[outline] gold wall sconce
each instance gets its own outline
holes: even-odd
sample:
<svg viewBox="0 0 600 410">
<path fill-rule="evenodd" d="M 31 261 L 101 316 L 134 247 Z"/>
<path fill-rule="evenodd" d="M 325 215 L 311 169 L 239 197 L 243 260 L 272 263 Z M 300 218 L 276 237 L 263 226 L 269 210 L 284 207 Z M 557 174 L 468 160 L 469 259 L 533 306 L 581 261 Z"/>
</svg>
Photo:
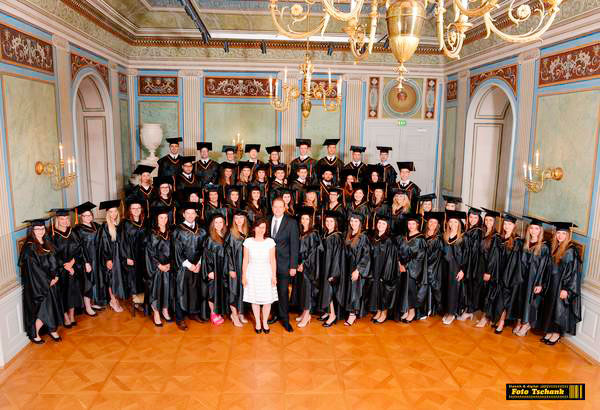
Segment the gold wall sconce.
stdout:
<svg viewBox="0 0 600 410">
<path fill-rule="evenodd" d="M 67 188 L 73 185 L 77 177 L 76 170 L 76 161 L 74 157 L 68 158 L 66 162 L 66 169 L 65 166 L 65 162 L 63 154 L 63 148 L 62 144 L 59 144 L 59 161 L 53 162 L 47 162 L 37 161 L 35 164 L 35 173 L 38 175 L 45 175 L 50 178 L 52 187 L 55 190 L 59 190 Z"/>
<path fill-rule="evenodd" d="M 533 164 L 523 163 L 524 181 L 526 187 L 529 192 L 538 193 L 543 189 L 545 179 L 546 180 L 552 180 L 559 181 L 564 177 L 564 172 L 562 168 L 558 167 L 550 168 L 552 167 L 545 168 L 540 165 L 540 154 L 538 148 L 535 153 L 535 163 Z"/>
</svg>

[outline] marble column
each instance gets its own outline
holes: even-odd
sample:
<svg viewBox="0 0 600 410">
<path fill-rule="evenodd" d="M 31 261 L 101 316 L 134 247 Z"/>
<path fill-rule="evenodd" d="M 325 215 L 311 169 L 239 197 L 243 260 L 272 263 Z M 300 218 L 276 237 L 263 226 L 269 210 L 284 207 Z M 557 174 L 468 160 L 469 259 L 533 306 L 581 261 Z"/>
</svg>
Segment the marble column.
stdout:
<svg viewBox="0 0 600 410">
<path fill-rule="evenodd" d="M 462 191 L 464 160 L 464 149 L 466 125 L 466 119 L 470 97 L 469 88 L 469 70 L 465 70 L 458 73 L 457 88 L 457 106 L 456 129 L 455 162 L 454 184 L 453 191 L 455 195 L 459 195 Z"/>
<path fill-rule="evenodd" d="M 536 79 L 535 72 L 536 63 L 540 55 L 539 49 L 532 49 L 518 55 L 519 84 L 518 119 L 516 134 L 516 139 L 513 162 L 513 169 L 515 173 L 512 177 L 511 196 L 510 211 L 520 215 L 524 210 L 526 192 L 522 177 L 520 164 L 524 162 L 528 161 L 528 156 L 531 134 L 533 112 L 534 92 Z"/>
<path fill-rule="evenodd" d="M 300 113 L 299 112 L 299 102 L 302 97 L 299 98 L 290 102 L 289 109 L 282 112 L 281 131 L 282 161 L 289 164 L 294 158 L 296 150 L 296 139 L 300 138 L 298 125 Z M 288 71 L 288 84 L 296 85 L 300 79 L 300 74 L 297 72 Z M 281 72 L 278 75 L 278 80 L 283 81 L 285 73 Z"/>
<path fill-rule="evenodd" d="M 184 155 L 197 155 L 196 144 L 201 140 L 202 132 L 202 120 L 201 116 L 202 110 L 202 105 L 203 79 L 204 75 L 202 70 L 180 70 L 178 76 L 182 79 L 183 99 L 183 108 L 184 128 L 183 139 Z"/>
<path fill-rule="evenodd" d="M 120 116 L 119 90 L 118 65 L 110 60 L 109 62 L 109 78 L 110 90 L 109 88 L 112 110 L 113 140 L 114 162 L 115 176 L 114 174 L 115 191 L 110 193 L 113 197 L 122 193 L 124 177 L 123 172 L 123 161 L 122 154 Z"/>
<path fill-rule="evenodd" d="M 353 145 L 361 145 L 361 131 L 365 118 L 363 118 L 363 106 L 365 102 L 363 98 L 363 89 L 366 79 L 361 76 L 344 75 L 345 88 L 346 110 L 345 133 L 346 137 L 344 147 L 340 147 L 345 155 L 344 158 L 348 159 L 349 148 Z"/>
<path fill-rule="evenodd" d="M 137 96 L 136 80 L 138 73 L 138 69 L 128 69 L 126 72 L 127 78 L 128 98 L 128 102 L 130 125 L 130 137 L 132 157 L 135 158 L 140 159 L 140 152 L 141 148 L 138 143 L 137 138 L 137 132 L 139 125 L 136 116 L 136 94 Z"/>
</svg>

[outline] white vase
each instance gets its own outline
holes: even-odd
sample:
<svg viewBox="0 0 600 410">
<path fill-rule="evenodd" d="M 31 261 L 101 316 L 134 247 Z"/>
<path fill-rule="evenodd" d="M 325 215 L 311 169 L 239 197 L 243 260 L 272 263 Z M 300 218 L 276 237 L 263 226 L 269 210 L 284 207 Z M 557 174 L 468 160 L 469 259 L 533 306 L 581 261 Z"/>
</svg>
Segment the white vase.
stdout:
<svg viewBox="0 0 600 410">
<path fill-rule="evenodd" d="M 158 159 L 155 154 L 156 150 L 160 145 L 162 141 L 163 135 L 161 124 L 145 123 L 142 127 L 140 132 L 141 136 L 141 141 L 144 147 L 149 151 L 149 155 L 145 160 L 155 163 Z"/>
</svg>

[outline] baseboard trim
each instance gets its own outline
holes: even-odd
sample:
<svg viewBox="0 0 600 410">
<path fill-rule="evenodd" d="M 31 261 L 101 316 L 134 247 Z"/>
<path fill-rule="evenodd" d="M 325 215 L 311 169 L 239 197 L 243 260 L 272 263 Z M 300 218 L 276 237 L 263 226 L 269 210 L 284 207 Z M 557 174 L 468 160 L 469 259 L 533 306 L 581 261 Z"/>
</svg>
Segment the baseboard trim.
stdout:
<svg viewBox="0 0 600 410">
<path fill-rule="evenodd" d="M 22 286 L 17 286 L 4 294 L 0 298 L 0 367 L 4 368 L 4 366 L 20 352 L 24 347 L 28 345 L 29 341 L 24 330 L 23 320 L 22 297 Z"/>
</svg>

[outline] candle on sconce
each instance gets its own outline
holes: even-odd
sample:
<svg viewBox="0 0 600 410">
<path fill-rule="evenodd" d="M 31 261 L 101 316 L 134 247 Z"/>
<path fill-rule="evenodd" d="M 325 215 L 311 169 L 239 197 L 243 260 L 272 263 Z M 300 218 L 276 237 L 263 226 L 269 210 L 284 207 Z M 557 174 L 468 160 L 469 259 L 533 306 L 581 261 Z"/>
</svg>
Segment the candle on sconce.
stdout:
<svg viewBox="0 0 600 410">
<path fill-rule="evenodd" d="M 532 168 L 531 163 L 528 168 L 529 174 L 529 179 L 532 180 L 533 180 L 532 175 Z"/>
<path fill-rule="evenodd" d="M 342 83 L 343 81 L 341 77 L 340 77 L 337 82 L 337 96 L 341 96 Z"/>
<path fill-rule="evenodd" d="M 287 85 L 287 74 L 288 76 L 287 66 L 285 66 L 284 69 L 284 84 Z"/>
<path fill-rule="evenodd" d="M 76 172 L 76 160 L 73 156 L 72 158 L 72 173 L 75 174 Z"/>
<path fill-rule="evenodd" d="M 272 78 L 270 75 L 269 80 L 269 95 L 271 96 L 273 95 L 272 82 Z"/>
<path fill-rule="evenodd" d="M 331 70 L 329 67 L 328 72 L 328 86 L 331 87 Z"/>
<path fill-rule="evenodd" d="M 535 155 L 535 165 L 537 169 L 539 166 L 539 158 L 540 156 L 539 149 L 537 149 Z"/>
<path fill-rule="evenodd" d="M 524 161 L 523 166 L 524 177 L 527 178 L 527 165 Z"/>
<path fill-rule="evenodd" d="M 279 94 L 279 87 L 278 83 L 279 84 L 277 80 L 275 82 L 275 96 L 277 97 Z"/>
<path fill-rule="evenodd" d="M 59 145 L 59 158 L 62 162 L 63 158 L 63 146 L 61 142 Z"/>
</svg>

